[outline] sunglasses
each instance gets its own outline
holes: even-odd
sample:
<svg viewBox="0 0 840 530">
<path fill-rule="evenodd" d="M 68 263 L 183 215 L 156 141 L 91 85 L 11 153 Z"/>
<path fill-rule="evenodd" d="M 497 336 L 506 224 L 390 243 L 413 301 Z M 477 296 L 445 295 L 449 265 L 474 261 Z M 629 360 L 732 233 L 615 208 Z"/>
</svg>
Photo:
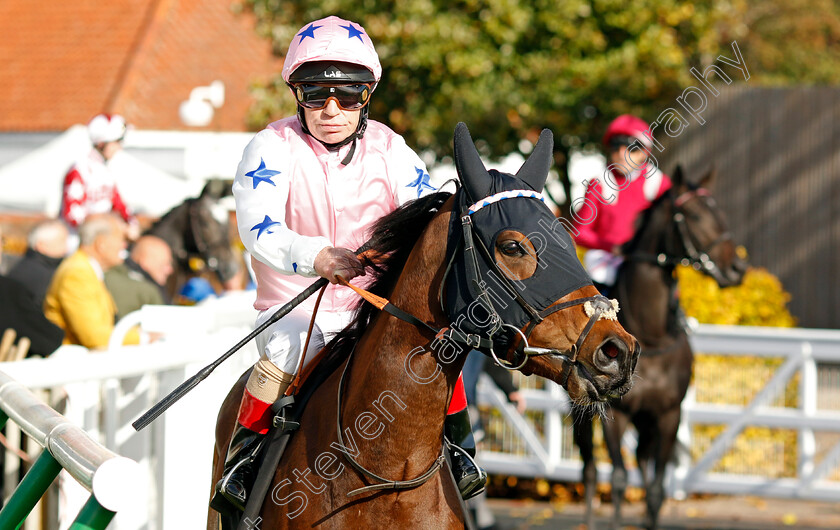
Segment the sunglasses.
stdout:
<svg viewBox="0 0 840 530">
<path fill-rule="evenodd" d="M 323 109 L 332 98 L 342 110 L 358 110 L 362 108 L 368 103 L 371 90 L 370 84 L 358 84 L 327 85 L 317 84 L 298 84 L 293 86 L 293 90 L 298 103 L 305 108 L 314 109 Z"/>
<path fill-rule="evenodd" d="M 638 140 L 634 137 L 622 135 L 617 135 L 610 139 L 609 146 L 611 150 L 616 150 L 623 146 L 628 147 Z"/>
</svg>

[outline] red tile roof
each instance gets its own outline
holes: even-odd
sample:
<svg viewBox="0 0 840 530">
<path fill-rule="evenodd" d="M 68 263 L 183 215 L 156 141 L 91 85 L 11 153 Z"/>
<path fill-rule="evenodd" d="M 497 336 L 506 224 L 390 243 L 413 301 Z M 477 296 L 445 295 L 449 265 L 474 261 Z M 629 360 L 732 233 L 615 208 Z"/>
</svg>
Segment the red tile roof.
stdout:
<svg viewBox="0 0 840 530">
<path fill-rule="evenodd" d="M 267 79 L 281 68 L 282 61 L 272 56 L 270 42 L 255 35 L 253 15 L 234 11 L 236 0 L 179 0 L 51 1 L 34 4 L 25 0 L 7 0 L 0 3 L 0 95 L 0 131 L 42 131 L 63 130 L 76 123 L 85 123 L 95 114 L 102 111 L 121 113 L 136 127 L 142 129 L 187 129 L 177 116 L 180 103 L 188 98 L 192 89 L 220 79 L 226 85 L 225 104 L 217 111 L 210 130 L 245 131 L 245 115 L 251 102 L 247 89 L 254 81 Z"/>
</svg>

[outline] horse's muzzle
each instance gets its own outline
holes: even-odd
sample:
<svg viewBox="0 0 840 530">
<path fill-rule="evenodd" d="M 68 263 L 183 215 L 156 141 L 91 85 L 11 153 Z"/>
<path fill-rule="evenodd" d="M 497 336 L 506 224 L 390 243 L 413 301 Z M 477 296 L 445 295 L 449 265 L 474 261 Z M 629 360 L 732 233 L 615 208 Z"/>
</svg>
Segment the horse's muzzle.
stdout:
<svg viewBox="0 0 840 530">
<path fill-rule="evenodd" d="M 596 348 L 593 358 L 593 367 L 609 378 L 602 393 L 610 397 L 619 397 L 629 391 L 632 386 L 632 377 L 641 351 L 639 343 L 635 339 L 632 347 L 617 337 L 608 337 Z"/>
</svg>

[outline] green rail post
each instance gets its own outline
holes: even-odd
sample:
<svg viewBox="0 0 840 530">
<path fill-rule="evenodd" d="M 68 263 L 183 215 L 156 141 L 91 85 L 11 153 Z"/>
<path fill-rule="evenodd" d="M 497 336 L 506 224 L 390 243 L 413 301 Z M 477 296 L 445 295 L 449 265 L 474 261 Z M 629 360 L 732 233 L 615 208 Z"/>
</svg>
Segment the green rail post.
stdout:
<svg viewBox="0 0 840 530">
<path fill-rule="evenodd" d="M 0 529 L 18 528 L 35 506 L 61 471 L 62 467 L 46 449 L 38 458 L 0 512 Z"/>
<path fill-rule="evenodd" d="M 23 433 L 45 448 L 0 511 L 0 530 L 18 529 L 47 491 L 62 469 L 66 469 L 75 480 L 89 491 L 91 495 L 71 525 L 71 530 L 105 530 L 114 517 L 117 510 L 138 495 L 125 486 L 137 484 L 142 474 L 137 462 L 115 454 L 94 440 L 86 433 L 33 395 L 31 391 L 0 370 L 0 428 L 9 420 L 19 425 Z"/>
<path fill-rule="evenodd" d="M 69 530 L 104 530 L 115 516 L 115 512 L 108 510 L 100 505 L 92 494 L 71 525 Z"/>
</svg>

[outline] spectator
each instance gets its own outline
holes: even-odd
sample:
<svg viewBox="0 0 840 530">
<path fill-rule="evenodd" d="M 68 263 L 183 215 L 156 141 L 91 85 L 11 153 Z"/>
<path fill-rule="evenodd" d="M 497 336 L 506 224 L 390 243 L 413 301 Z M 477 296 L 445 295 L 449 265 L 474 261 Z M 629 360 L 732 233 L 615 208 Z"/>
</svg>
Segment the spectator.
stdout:
<svg viewBox="0 0 840 530">
<path fill-rule="evenodd" d="M 54 352 L 62 343 L 64 336 L 64 331 L 45 317 L 43 312 L 33 296 L 22 284 L 8 277 L 0 276 L 0 298 L 3 302 L 0 306 L 0 337 L 5 330 L 10 328 L 14 330 L 18 337 L 27 337 L 31 342 L 28 355 L 35 355 L 45 357 Z"/>
<path fill-rule="evenodd" d="M 66 224 L 59 220 L 50 220 L 37 225 L 30 233 L 28 237 L 28 247 L 24 256 L 8 273 L 8 277 L 18 282 L 26 288 L 32 295 L 38 308 L 42 307 L 45 296 L 51 280 L 62 259 L 67 255 L 68 231 Z"/>
<path fill-rule="evenodd" d="M 156 305 L 171 303 L 165 289 L 165 285 L 173 270 L 171 248 L 163 239 L 150 235 L 146 235 L 139 238 L 132 248 L 130 256 L 122 263 L 105 272 L 105 285 L 113 298 L 117 309 L 117 318 L 119 319 L 147 304 Z"/>
<path fill-rule="evenodd" d="M 88 132 L 93 147 L 85 158 L 75 163 L 67 173 L 64 180 L 60 216 L 65 221 L 74 229 L 78 228 L 89 215 L 105 213 L 113 211 L 120 215 L 129 225 L 129 237 L 133 240 L 139 236 L 139 225 L 117 189 L 116 176 L 108 164 L 122 148 L 122 142 L 127 128 L 125 120 L 121 115 L 98 114 L 88 123 Z"/>
<path fill-rule="evenodd" d="M 0 336 L 8 329 L 13 329 L 19 337 L 27 337 L 31 342 L 28 355 L 48 356 L 61 344 L 64 334 L 62 330 L 46 319 L 31 293 L 21 283 L 4 276 L 0 276 L 0 332 Z M 2 245 L 0 245 L 0 261 L 2 258 Z M 2 241 L 2 234 L 0 230 L 0 241 Z"/>
<path fill-rule="evenodd" d="M 195 305 L 209 298 L 216 296 L 216 292 L 211 283 L 203 277 L 192 277 L 180 289 L 176 296 L 176 303 L 179 305 L 184 305 L 188 306 Z"/>
<path fill-rule="evenodd" d="M 91 349 L 101 349 L 107 346 L 115 322 L 116 306 L 104 283 L 104 272 L 124 261 L 122 255 L 126 247 L 126 226 L 122 219 L 112 214 L 101 214 L 88 217 L 79 229 L 80 249 L 64 260 L 58 268 L 49 287 L 44 304 L 44 311 L 47 317 L 65 331 L 64 343 L 81 345 Z"/>
</svg>

